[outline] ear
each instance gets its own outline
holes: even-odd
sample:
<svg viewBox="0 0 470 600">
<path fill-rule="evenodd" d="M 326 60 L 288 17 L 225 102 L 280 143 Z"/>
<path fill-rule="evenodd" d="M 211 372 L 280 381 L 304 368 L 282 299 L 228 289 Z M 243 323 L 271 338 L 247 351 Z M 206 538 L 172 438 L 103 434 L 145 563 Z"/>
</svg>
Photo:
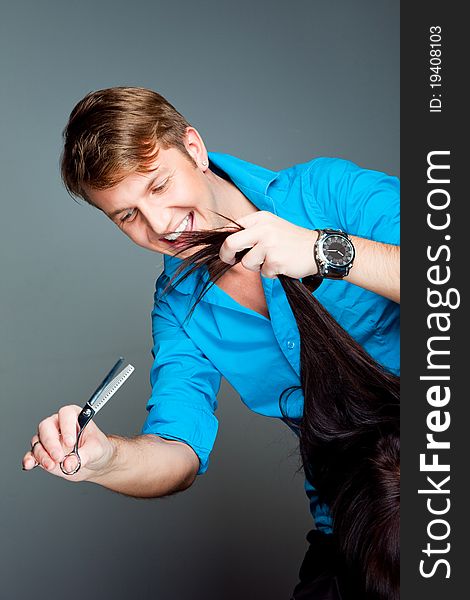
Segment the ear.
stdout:
<svg viewBox="0 0 470 600">
<path fill-rule="evenodd" d="M 195 128 L 191 126 L 187 127 L 184 139 L 184 143 L 187 151 L 193 159 L 198 167 L 204 172 L 207 170 L 209 162 L 206 148 L 201 136 Z"/>
</svg>

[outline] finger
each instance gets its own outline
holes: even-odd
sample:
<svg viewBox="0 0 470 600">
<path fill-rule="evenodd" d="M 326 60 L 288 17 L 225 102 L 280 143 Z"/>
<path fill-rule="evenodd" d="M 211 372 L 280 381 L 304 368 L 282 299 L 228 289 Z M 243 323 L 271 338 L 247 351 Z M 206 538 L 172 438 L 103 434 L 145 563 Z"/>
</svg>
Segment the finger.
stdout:
<svg viewBox="0 0 470 600">
<path fill-rule="evenodd" d="M 68 456 L 63 460 L 61 467 L 66 473 L 64 474 L 73 474 L 73 473 L 77 468 L 79 464 L 80 461 L 81 464 L 81 456 L 79 460 L 76 454 L 72 454 Z"/>
<path fill-rule="evenodd" d="M 220 248 L 219 255 L 220 259 L 224 262 L 231 264 L 235 264 L 235 255 L 244 249 L 253 247 L 257 242 L 259 238 L 259 232 L 251 228 L 252 229 L 243 230 L 232 234 L 227 237 Z"/>
<path fill-rule="evenodd" d="M 266 260 L 263 264 L 261 268 L 261 275 L 264 277 L 272 279 L 276 278 L 277 275 L 281 273 L 281 270 L 279 266 L 275 263 Z"/>
<path fill-rule="evenodd" d="M 277 274 L 274 272 L 269 270 L 265 271 L 263 271 L 263 267 L 260 272 L 262 277 L 264 277 L 270 279 L 275 279 L 277 278 Z"/>
<path fill-rule="evenodd" d="M 245 254 L 241 260 L 242 265 L 248 270 L 256 272 L 260 270 L 266 258 L 266 251 L 262 248 L 261 244 L 256 244 L 250 251 Z"/>
<path fill-rule="evenodd" d="M 72 405 L 61 407 L 58 412 L 59 428 L 62 435 L 62 441 L 66 449 L 70 451 L 73 447 L 75 443 L 77 435 L 77 426 L 78 424 L 77 419 L 80 411 L 80 407 Z"/>
<path fill-rule="evenodd" d="M 53 460 L 45 449 L 40 440 L 38 442 L 38 437 L 37 435 L 33 437 L 32 443 L 33 447 L 31 453 L 36 462 L 43 468 L 47 470 L 53 470 L 56 465 L 55 461 Z M 38 465 L 34 465 L 32 468 Z"/>
<path fill-rule="evenodd" d="M 252 213 L 251 213 L 244 216 L 236 219 L 237 223 L 241 226 L 245 228 L 251 227 L 259 223 L 264 222 L 269 219 L 275 216 L 268 211 L 257 211 Z"/>
<path fill-rule="evenodd" d="M 64 456 L 65 453 L 61 443 L 60 434 L 58 414 L 54 414 L 40 423 L 38 427 L 38 436 L 42 447 L 42 451 L 47 453 L 50 459 L 55 462 L 60 462 Z M 35 452 L 35 457 L 39 454 Z M 41 459 L 41 464 L 43 464 Z"/>
<path fill-rule="evenodd" d="M 32 470 L 37 467 L 41 466 L 35 459 L 31 453 L 32 452 L 29 452 L 24 455 L 22 462 L 22 469 L 25 470 Z"/>
<path fill-rule="evenodd" d="M 35 458 L 33 454 L 32 450 L 30 450 L 23 456 L 22 463 L 22 468 L 25 470 L 31 470 L 39 465 Z M 34 440 L 38 439 L 36 435 L 33 439 Z M 31 446 L 33 446 L 33 442 L 32 441 Z"/>
</svg>

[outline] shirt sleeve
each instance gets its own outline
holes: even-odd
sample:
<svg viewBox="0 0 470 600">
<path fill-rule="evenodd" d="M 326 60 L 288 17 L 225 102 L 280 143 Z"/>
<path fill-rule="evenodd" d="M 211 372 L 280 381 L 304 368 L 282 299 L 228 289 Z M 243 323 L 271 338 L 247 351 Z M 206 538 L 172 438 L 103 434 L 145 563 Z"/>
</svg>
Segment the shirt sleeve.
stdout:
<svg viewBox="0 0 470 600">
<path fill-rule="evenodd" d="M 200 462 L 199 475 L 207 470 L 210 454 L 216 438 L 218 423 L 214 413 L 217 407 L 216 396 L 220 386 L 221 375 L 208 359 L 189 338 L 175 317 L 165 298 L 156 301 L 152 314 L 152 331 L 154 344 L 152 352 L 154 361 L 150 374 L 152 393 L 147 405 L 148 415 L 141 431 L 144 434 L 152 433 L 167 439 L 182 441 L 189 445 L 196 453 Z"/>
<path fill-rule="evenodd" d="M 399 245 L 400 241 L 400 184 L 399 179 L 381 172 L 362 168 L 347 160 L 328 158 L 320 158 L 311 162 L 307 172 L 314 201 L 321 207 L 324 217 L 331 227 L 341 229 L 350 234 L 385 243 Z"/>
</svg>

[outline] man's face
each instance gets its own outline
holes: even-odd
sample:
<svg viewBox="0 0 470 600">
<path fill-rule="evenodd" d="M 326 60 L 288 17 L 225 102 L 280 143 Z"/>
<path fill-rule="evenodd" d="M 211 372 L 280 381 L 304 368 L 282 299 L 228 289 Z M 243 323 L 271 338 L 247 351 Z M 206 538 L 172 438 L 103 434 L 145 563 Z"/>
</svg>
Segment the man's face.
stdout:
<svg viewBox="0 0 470 600">
<path fill-rule="evenodd" d="M 210 211 L 223 212 L 217 205 L 210 183 L 204 171 L 193 163 L 177 148 L 160 149 L 157 158 L 151 166 L 152 170 L 144 174 L 130 174 L 116 186 L 105 190 L 85 189 L 90 200 L 100 209 L 136 244 L 150 250 L 170 255 L 175 254 L 181 246 L 177 238 L 178 232 L 184 231 L 212 229 L 221 225 L 220 219 Z M 188 253 L 182 252 L 179 256 L 184 258 Z"/>
</svg>

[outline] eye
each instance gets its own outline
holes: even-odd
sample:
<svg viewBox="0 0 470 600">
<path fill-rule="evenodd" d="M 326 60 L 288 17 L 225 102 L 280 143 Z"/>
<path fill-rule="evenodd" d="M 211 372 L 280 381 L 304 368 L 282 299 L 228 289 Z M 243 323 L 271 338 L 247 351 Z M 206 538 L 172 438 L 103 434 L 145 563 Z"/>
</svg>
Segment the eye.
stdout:
<svg viewBox="0 0 470 600">
<path fill-rule="evenodd" d="M 152 188 L 152 193 L 158 193 L 164 190 L 165 189 L 170 178 L 169 176 L 167 179 L 166 179 L 160 184 Z"/>
<path fill-rule="evenodd" d="M 133 220 L 137 212 L 138 211 L 134 208 L 131 208 L 133 209 L 129 209 L 120 219 L 121 224 L 122 223 L 125 222 L 129 222 Z"/>
</svg>

